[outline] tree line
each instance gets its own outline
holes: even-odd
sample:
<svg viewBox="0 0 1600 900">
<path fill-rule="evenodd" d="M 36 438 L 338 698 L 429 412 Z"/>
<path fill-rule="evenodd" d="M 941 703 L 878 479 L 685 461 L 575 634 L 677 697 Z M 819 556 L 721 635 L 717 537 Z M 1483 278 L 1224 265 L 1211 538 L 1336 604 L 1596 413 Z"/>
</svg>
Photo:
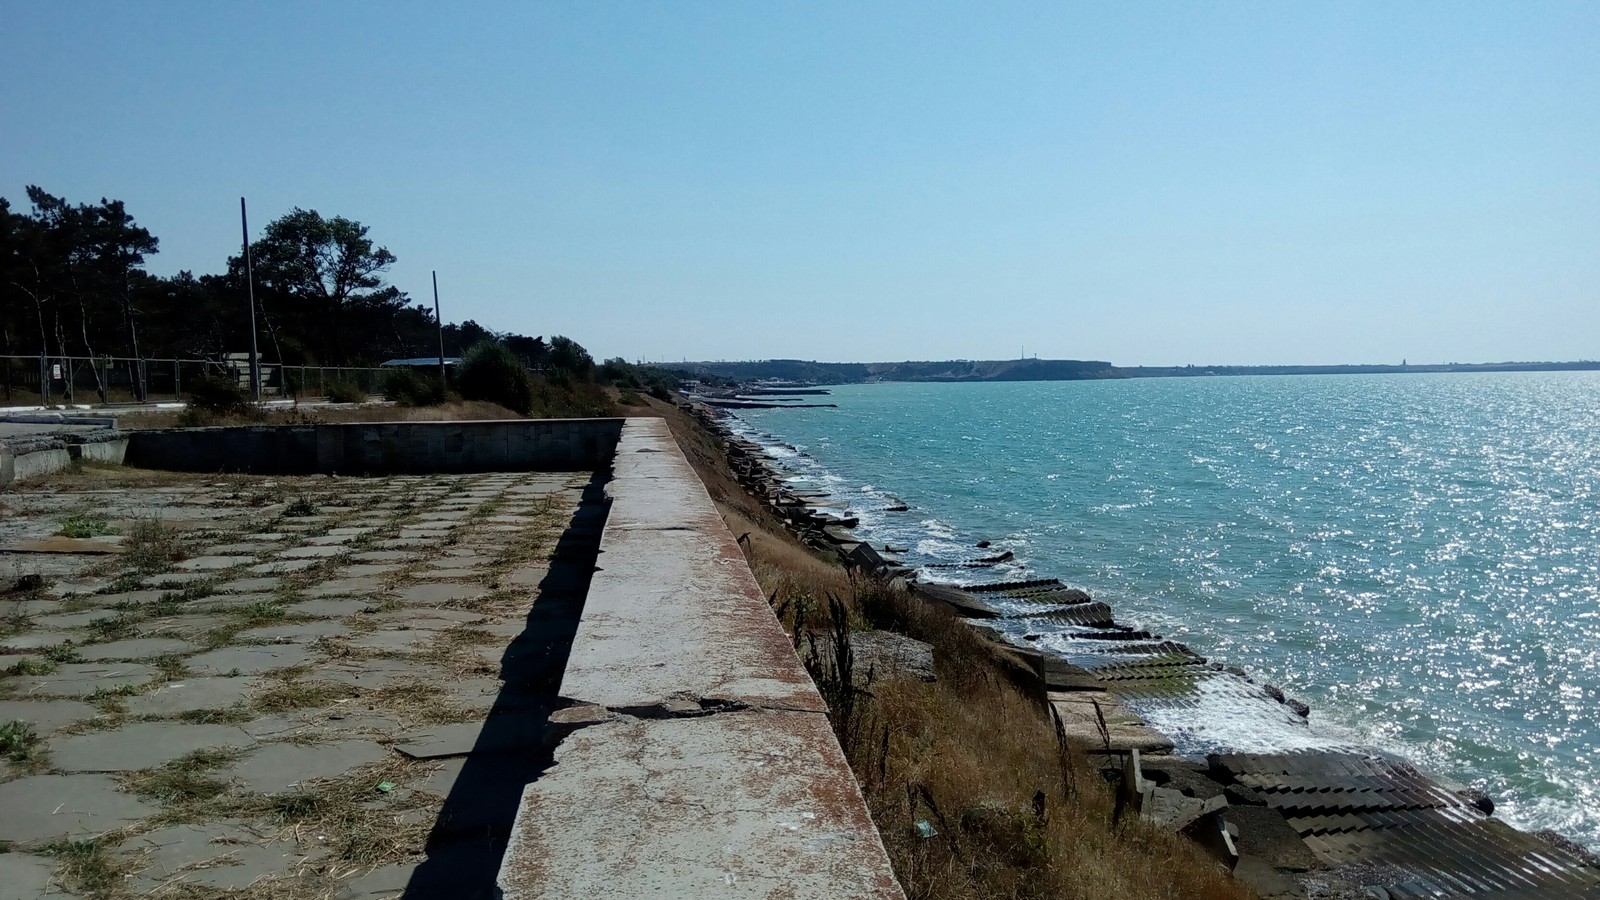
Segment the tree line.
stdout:
<svg viewBox="0 0 1600 900">
<path fill-rule="evenodd" d="M 243 256 L 228 257 L 222 272 L 198 275 L 186 270 L 169 277 L 152 275 L 143 266 L 159 249 L 159 239 L 135 220 L 120 199 L 78 204 L 29 185 L 26 211 L 0 196 L 0 356 L 218 360 L 250 348 L 250 311 Z M 367 226 L 347 218 L 297 208 L 269 223 L 261 237 L 250 245 L 258 339 L 263 362 L 289 365 L 374 366 L 388 359 L 436 356 L 441 330 L 430 306 L 412 300 L 385 278 L 396 256 L 371 238 Z M 556 371 L 588 379 L 595 363 L 574 340 L 497 332 L 470 320 L 443 325 L 444 353 L 454 357 L 485 341 L 497 341 L 534 372 Z"/>
</svg>

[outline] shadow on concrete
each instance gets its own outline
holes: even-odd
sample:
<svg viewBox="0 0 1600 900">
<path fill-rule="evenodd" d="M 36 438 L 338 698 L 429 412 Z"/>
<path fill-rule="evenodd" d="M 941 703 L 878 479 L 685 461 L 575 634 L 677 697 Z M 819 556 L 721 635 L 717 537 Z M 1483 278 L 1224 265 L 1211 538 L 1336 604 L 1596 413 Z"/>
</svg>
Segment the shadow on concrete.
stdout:
<svg viewBox="0 0 1600 900">
<path fill-rule="evenodd" d="M 525 786 L 553 763 L 553 749 L 543 737 L 549 714 L 563 704 L 558 694 L 599 552 L 599 544 L 611 503 L 604 490 L 612 475 L 608 470 L 596 472 L 584 489 L 578 509 L 556 544 L 548 573 L 539 585 L 523 632 L 510 642 L 501 660 L 502 687 L 468 757 L 442 761 L 460 768 L 427 843 L 428 859 L 414 870 L 402 897 L 414 900 L 490 900 L 496 896 L 496 877 Z"/>
</svg>

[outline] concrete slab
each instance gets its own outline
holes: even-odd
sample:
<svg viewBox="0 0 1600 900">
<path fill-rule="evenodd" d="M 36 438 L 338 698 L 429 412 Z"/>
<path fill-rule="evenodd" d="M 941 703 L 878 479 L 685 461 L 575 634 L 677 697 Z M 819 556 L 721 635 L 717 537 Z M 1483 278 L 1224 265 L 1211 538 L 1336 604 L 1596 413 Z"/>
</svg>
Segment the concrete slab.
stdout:
<svg viewBox="0 0 1600 900">
<path fill-rule="evenodd" d="M 358 767 L 382 761 L 390 756 L 390 751 L 374 742 L 360 739 L 308 745 L 281 743 L 264 745 L 229 770 L 231 777 L 250 791 L 261 793 L 275 793 L 289 790 L 309 781 L 337 778 Z"/>
<path fill-rule="evenodd" d="M 37 651 L 57 646 L 74 638 L 82 638 L 83 634 L 64 631 L 32 631 L 0 638 L 0 651 L 13 652 Z"/>
<path fill-rule="evenodd" d="M 327 534 L 303 539 L 306 545 L 314 547 L 342 547 L 356 540 L 357 535 L 349 535 Z"/>
<path fill-rule="evenodd" d="M 269 542 L 238 542 L 213 546 L 207 549 L 209 553 L 222 556 L 248 556 L 253 557 L 276 549 L 274 544 Z"/>
<path fill-rule="evenodd" d="M 123 640 L 77 647 L 79 657 L 87 661 L 128 660 L 141 660 L 163 655 L 184 654 L 198 649 L 196 645 L 179 639 L 158 637 Z"/>
<path fill-rule="evenodd" d="M 268 593 L 244 593 L 238 594 L 213 595 L 202 599 L 195 604 L 196 608 L 208 611 L 221 611 L 232 610 L 250 607 L 265 603 L 276 603 L 281 600 L 276 594 Z"/>
<path fill-rule="evenodd" d="M 362 660 L 346 666 L 328 666 L 320 668 L 317 673 L 317 680 L 368 688 L 397 683 L 435 683 L 444 678 L 444 674 L 438 669 L 423 663 L 408 660 L 379 658 Z"/>
<path fill-rule="evenodd" d="M 243 593 L 270 592 L 276 590 L 280 585 L 281 579 L 270 576 L 258 576 L 231 580 L 217 586 L 217 592 L 222 593 Z"/>
<path fill-rule="evenodd" d="M 13 700 L 0 700 L 0 723 L 19 721 L 29 723 L 40 737 L 47 737 L 51 733 L 67 725 L 95 718 L 101 714 L 99 710 L 89 704 L 65 700 L 41 701 Z"/>
<path fill-rule="evenodd" d="M 346 635 L 350 629 L 340 621 L 328 619 L 320 619 L 314 621 L 289 623 L 259 627 L 242 631 L 239 636 L 242 641 L 277 643 L 308 644 L 324 637 Z"/>
<path fill-rule="evenodd" d="M 115 613 L 107 610 L 97 609 L 83 612 L 35 616 L 32 620 L 33 627 L 40 629 L 69 629 L 85 627 L 97 619 L 114 617 Z"/>
<path fill-rule="evenodd" d="M 591 726 L 574 733 L 555 752 L 555 766 L 526 788 L 498 880 L 506 900 L 566 900 L 652 896 L 824 900 L 903 897 L 858 789 L 823 714 L 750 710 L 683 719 L 627 720 Z"/>
<path fill-rule="evenodd" d="M 319 599 L 305 601 L 295 604 L 291 608 L 296 615 L 300 615 L 339 618 L 363 612 L 373 607 L 367 601 L 355 599 Z"/>
<path fill-rule="evenodd" d="M 477 577 L 482 573 L 474 569 L 429 569 L 419 573 L 415 576 L 420 579 L 433 580 L 472 579 Z"/>
<path fill-rule="evenodd" d="M 140 586 L 147 588 L 180 588 L 189 586 L 212 579 L 215 574 L 210 572 L 191 572 L 175 571 L 152 575 L 147 577 L 140 582 Z"/>
<path fill-rule="evenodd" d="M 381 580 L 371 577 L 359 577 L 357 578 L 340 578 L 326 581 L 308 588 L 304 592 L 307 597 L 365 596 L 382 592 L 386 588 Z"/>
<path fill-rule="evenodd" d="M 415 558 L 415 554 L 398 550 L 379 550 L 352 554 L 350 558 L 353 562 L 364 563 L 394 563 L 409 562 Z"/>
<path fill-rule="evenodd" d="M 7 812 L 0 820 L 0 840 L 25 845 L 67 838 L 83 839 L 128 826 L 159 811 L 158 807 L 118 790 L 115 779 L 106 775 L 42 775 L 26 777 L 0 784 L 0 808 Z"/>
<path fill-rule="evenodd" d="M 1106 737 L 1100 733 L 1100 719 L 1104 718 L 1111 751 L 1123 751 L 1134 749 L 1151 753 L 1167 752 L 1174 748 L 1173 741 L 1151 728 L 1113 697 L 1103 693 L 1067 692 L 1051 692 L 1048 698 L 1056 713 L 1066 738 L 1086 750 L 1093 751 L 1106 749 Z"/>
<path fill-rule="evenodd" d="M 292 644 L 277 644 L 258 646 L 227 647 L 201 654 L 187 660 L 187 668 L 196 675 L 254 675 L 305 664 L 321 659 L 320 653 L 304 645 Z"/>
<path fill-rule="evenodd" d="M 483 589 L 475 586 L 446 583 L 418 584 L 397 591 L 397 599 L 402 603 L 422 605 L 436 605 L 454 601 L 475 599 L 486 594 Z"/>
<path fill-rule="evenodd" d="M 343 546 L 296 546 L 279 551 L 276 555 L 278 558 L 287 560 L 312 559 L 318 560 L 341 556 L 349 552 Z"/>
<path fill-rule="evenodd" d="M 127 771 L 156 767 L 199 749 L 222 747 L 243 747 L 254 743 L 254 739 L 237 727 L 221 725 L 194 725 L 156 722 L 131 724 L 115 730 L 94 732 L 57 739 L 49 743 L 51 766 L 62 771 L 103 773 Z"/>
<path fill-rule="evenodd" d="M 216 677 L 191 678 L 166 683 L 143 694 L 129 698 L 124 702 L 131 715 L 157 715 L 168 716 L 201 710 L 227 708 L 242 702 L 259 683 L 259 679 L 251 677 Z"/>
<path fill-rule="evenodd" d="M 113 690 L 125 687 L 140 687 L 154 680 L 161 673 L 152 667 L 136 663 L 76 663 L 61 665 L 47 675 L 19 677 L 9 682 L 15 694 L 22 697 L 46 696 L 87 697 L 101 690 Z"/>
<path fill-rule="evenodd" d="M 337 575 L 341 578 L 363 577 L 383 575 L 398 571 L 403 567 L 398 563 L 375 563 L 373 564 L 362 564 L 345 566 L 338 571 Z"/>
<path fill-rule="evenodd" d="M 249 568 L 249 572 L 260 575 L 285 574 L 306 570 L 319 564 L 322 560 L 314 559 L 287 559 L 258 564 Z"/>
<path fill-rule="evenodd" d="M 230 555 L 210 555 L 189 559 L 178 564 L 178 568 L 183 571 L 198 572 L 220 571 L 255 562 L 255 556 Z"/>
<path fill-rule="evenodd" d="M 374 631 L 350 637 L 349 647 L 383 653 L 403 653 L 420 651 L 432 643 L 438 632 L 434 630 L 424 629 L 379 629 Z"/>
<path fill-rule="evenodd" d="M 107 609 L 127 604 L 139 605 L 157 602 L 167 595 L 171 591 L 156 589 L 102 595 L 96 598 L 97 602 Z"/>
<path fill-rule="evenodd" d="M 2 853 L 0 857 L 0 900 L 34 900 L 45 897 L 65 897 L 69 896 L 54 875 L 58 864 L 54 859 L 22 853 Z"/>
<path fill-rule="evenodd" d="M 242 890 L 267 879 L 287 876 L 305 857 L 292 842 L 265 844 L 266 836 L 231 824 L 172 825 L 132 838 L 118 849 L 137 871 L 127 879 L 128 887 L 140 894 L 160 894 L 163 887 L 186 891 L 198 888 L 229 892 Z"/>
<path fill-rule="evenodd" d="M 373 546 L 383 549 L 397 549 L 425 547 L 437 543 L 434 536 L 414 535 L 410 537 L 401 537 L 377 541 Z"/>
</svg>

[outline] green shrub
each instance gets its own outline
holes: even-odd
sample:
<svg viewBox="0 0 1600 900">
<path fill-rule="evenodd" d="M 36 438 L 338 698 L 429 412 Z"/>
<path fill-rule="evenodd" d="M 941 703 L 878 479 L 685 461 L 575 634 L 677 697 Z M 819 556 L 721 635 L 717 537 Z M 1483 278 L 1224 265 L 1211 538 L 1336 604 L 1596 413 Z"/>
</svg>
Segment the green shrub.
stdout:
<svg viewBox="0 0 1600 900">
<path fill-rule="evenodd" d="M 398 367 L 390 369 L 384 376 L 383 393 L 386 399 L 403 406 L 427 406 L 440 404 L 446 401 L 446 392 L 442 383 L 435 377 L 426 377 L 409 368 Z"/>
<path fill-rule="evenodd" d="M 353 383 L 345 381 L 331 381 L 325 384 L 324 392 L 328 400 L 337 403 L 363 403 L 371 398 L 366 390 Z"/>
<path fill-rule="evenodd" d="M 226 415 L 246 412 L 250 406 L 250 400 L 246 391 L 235 378 L 207 374 L 185 382 L 188 394 L 188 407 L 211 414 Z"/>
<path fill-rule="evenodd" d="M 483 341 L 469 349 L 460 363 L 457 380 L 458 389 L 464 399 L 493 402 L 523 415 L 528 415 L 534 406 L 533 384 L 527 370 L 505 345 L 497 341 Z"/>
</svg>

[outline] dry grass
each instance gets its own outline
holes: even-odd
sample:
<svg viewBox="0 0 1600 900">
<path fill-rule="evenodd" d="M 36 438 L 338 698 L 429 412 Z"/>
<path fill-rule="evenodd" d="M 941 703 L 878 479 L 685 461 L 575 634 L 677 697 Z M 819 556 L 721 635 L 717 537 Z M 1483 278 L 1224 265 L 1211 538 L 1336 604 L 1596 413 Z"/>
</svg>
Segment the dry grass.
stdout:
<svg viewBox="0 0 1600 900">
<path fill-rule="evenodd" d="M 654 400 L 629 413 L 664 416 L 743 548 L 759 583 L 773 599 L 808 660 L 905 892 L 911 900 L 973 900 L 995 898 L 1095 898 L 1099 900 L 1144 900 L 1148 898 L 1246 898 L 1252 895 L 1188 841 L 1151 828 L 1130 816 L 1113 825 L 1114 798 L 1110 787 L 1082 752 L 1058 743 L 1046 708 L 1017 686 L 1014 670 L 983 639 L 952 616 L 871 582 L 853 583 L 844 570 L 804 549 L 734 478 L 716 441 L 683 412 Z M 909 634 L 934 645 L 938 681 L 882 680 L 856 691 L 845 648 L 850 630 L 868 623 Z M 919 821 L 938 834 L 924 837 Z"/>
<path fill-rule="evenodd" d="M 372 404 L 350 407 L 299 406 L 256 410 L 244 415 L 216 416 L 198 416 L 187 410 L 160 410 L 130 413 L 119 418 L 119 426 L 125 430 L 135 430 L 251 424 L 286 425 L 385 422 L 463 421 L 517 419 L 524 417 L 497 404 L 483 401 L 456 401 L 428 407 L 407 407 L 385 404 Z"/>
</svg>

